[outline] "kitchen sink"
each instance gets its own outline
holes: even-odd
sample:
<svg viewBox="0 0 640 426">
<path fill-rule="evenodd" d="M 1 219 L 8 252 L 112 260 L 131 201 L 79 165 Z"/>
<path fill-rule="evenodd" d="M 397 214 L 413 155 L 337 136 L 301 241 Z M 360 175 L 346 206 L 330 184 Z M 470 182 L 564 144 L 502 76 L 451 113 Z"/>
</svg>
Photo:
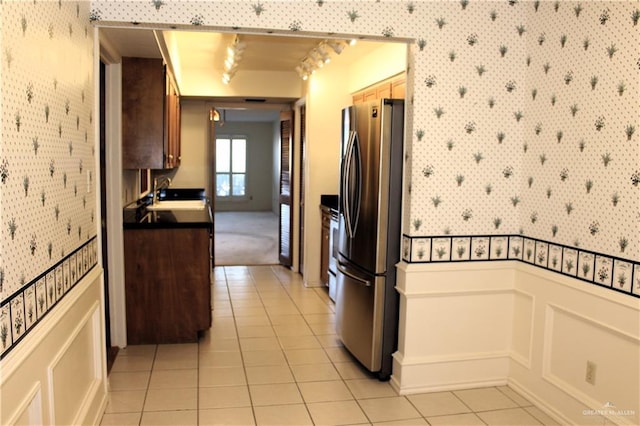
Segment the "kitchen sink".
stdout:
<svg viewBox="0 0 640 426">
<path fill-rule="evenodd" d="M 201 210 L 205 209 L 206 205 L 205 200 L 162 200 L 155 203 L 147 205 L 146 208 L 148 211 L 159 210 Z"/>
</svg>

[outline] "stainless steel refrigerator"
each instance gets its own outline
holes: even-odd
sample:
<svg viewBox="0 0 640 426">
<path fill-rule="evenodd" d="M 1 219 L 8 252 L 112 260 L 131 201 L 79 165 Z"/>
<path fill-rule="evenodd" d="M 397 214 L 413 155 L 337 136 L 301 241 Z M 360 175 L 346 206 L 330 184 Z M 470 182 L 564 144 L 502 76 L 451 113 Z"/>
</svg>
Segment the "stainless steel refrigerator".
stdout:
<svg viewBox="0 0 640 426">
<path fill-rule="evenodd" d="M 398 307 L 398 297 L 395 287 L 395 265 L 400 259 L 403 146 L 404 100 L 383 99 L 347 107 L 342 112 L 342 146 L 341 179 L 339 197 L 339 231 L 336 296 L 336 331 L 346 348 L 369 370 L 385 381 L 391 376 L 392 356 L 397 347 Z"/>
</svg>

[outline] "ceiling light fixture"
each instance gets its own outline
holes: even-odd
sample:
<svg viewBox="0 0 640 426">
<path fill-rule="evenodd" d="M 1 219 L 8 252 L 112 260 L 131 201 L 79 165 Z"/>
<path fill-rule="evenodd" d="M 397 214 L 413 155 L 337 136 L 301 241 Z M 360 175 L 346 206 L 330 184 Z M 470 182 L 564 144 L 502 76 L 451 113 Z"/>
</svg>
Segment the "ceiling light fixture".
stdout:
<svg viewBox="0 0 640 426">
<path fill-rule="evenodd" d="M 246 42 L 241 42 L 238 35 L 236 35 L 232 44 L 227 47 L 227 56 L 224 62 L 224 72 L 222 76 L 222 82 L 225 84 L 229 84 L 230 80 L 234 77 L 238 67 L 238 64 L 242 58 L 242 56 L 246 47 Z"/>
<path fill-rule="evenodd" d="M 317 48 L 315 48 L 309 53 L 309 57 L 318 68 L 322 68 L 324 66 L 325 62 L 323 58 L 319 52 Z"/>
<path fill-rule="evenodd" d="M 324 64 L 329 63 L 331 59 L 324 49 L 324 47 L 321 43 L 316 50 L 317 54 L 320 59 Z"/>
<path fill-rule="evenodd" d="M 321 68 L 327 63 L 331 62 L 331 57 L 328 52 L 330 48 L 334 53 L 339 55 L 347 45 L 352 45 L 351 41 L 335 40 L 326 40 L 321 42 L 316 46 L 311 49 L 295 68 L 296 71 L 302 80 L 307 80 L 310 75 L 314 73 L 316 69 Z M 353 40 L 353 44 L 355 44 L 355 40 Z"/>
<path fill-rule="evenodd" d="M 311 62 L 310 60 L 305 58 L 295 69 L 298 73 L 299 77 L 303 79 L 303 80 L 307 80 L 309 76 L 313 74 L 315 71 L 315 63 Z"/>
<path fill-rule="evenodd" d="M 308 73 L 306 73 L 304 69 L 301 65 L 297 65 L 295 69 L 301 79 L 305 80 L 308 79 Z"/>
<path fill-rule="evenodd" d="M 327 41 L 326 45 L 332 49 L 336 54 L 340 55 L 346 45 L 346 43 L 341 41 Z"/>
</svg>

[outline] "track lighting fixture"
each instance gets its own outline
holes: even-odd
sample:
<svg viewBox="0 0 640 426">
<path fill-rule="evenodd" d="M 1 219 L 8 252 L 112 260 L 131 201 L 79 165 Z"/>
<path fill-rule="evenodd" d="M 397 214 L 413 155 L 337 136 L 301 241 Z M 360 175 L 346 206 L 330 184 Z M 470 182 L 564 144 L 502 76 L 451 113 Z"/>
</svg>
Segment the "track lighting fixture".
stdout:
<svg viewBox="0 0 640 426">
<path fill-rule="evenodd" d="M 327 63 L 331 62 L 331 57 L 328 52 L 330 48 L 334 53 L 339 55 L 347 45 L 355 44 L 355 39 L 352 43 L 347 41 L 337 40 L 326 40 L 321 42 L 315 47 L 311 49 L 295 68 L 296 71 L 302 80 L 307 80 L 310 75 L 314 73 L 316 69 L 321 68 Z"/>
<path fill-rule="evenodd" d="M 241 59 L 243 54 L 246 47 L 246 42 L 241 42 L 238 35 L 236 35 L 232 44 L 227 47 L 227 56 L 224 63 L 224 72 L 222 78 L 223 84 L 228 84 L 235 74 L 237 70 L 238 64 Z"/>
</svg>

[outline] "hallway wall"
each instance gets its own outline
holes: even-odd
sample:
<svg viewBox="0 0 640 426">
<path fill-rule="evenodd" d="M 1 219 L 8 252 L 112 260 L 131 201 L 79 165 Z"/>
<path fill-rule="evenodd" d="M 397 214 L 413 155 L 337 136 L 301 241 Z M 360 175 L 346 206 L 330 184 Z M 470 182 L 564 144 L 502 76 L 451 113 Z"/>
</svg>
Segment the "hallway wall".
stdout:
<svg viewBox="0 0 640 426">
<path fill-rule="evenodd" d="M 5 425 L 63 425 L 98 424 L 107 403 L 107 381 L 104 336 L 104 312 L 102 304 L 102 272 L 97 268 L 93 268 L 56 307 L 50 314 L 43 318 L 26 338 L 2 360 L 0 382 L 0 424 Z"/>
<path fill-rule="evenodd" d="M 1 90 L 0 114 L 3 123 L 0 139 L 0 224 L 0 366 L 0 424 L 85 424 L 97 422 L 106 404 L 106 377 L 102 269 L 99 263 L 98 225 L 100 218 L 97 195 L 100 188 L 96 155 L 96 121 L 100 120 L 95 101 L 97 62 L 94 51 L 94 30 L 89 23 L 90 5 L 86 2 L 4 2 L 0 8 L 1 44 L 0 80 Z"/>
<path fill-rule="evenodd" d="M 273 128 L 278 126 L 272 122 L 225 122 L 222 127 L 216 124 L 216 136 L 227 135 L 243 135 L 247 137 L 247 167 L 246 198 L 232 201 L 217 199 L 214 205 L 216 211 L 263 211 L 272 209 L 272 184 L 274 172 L 273 165 Z M 212 105 L 206 101 L 186 99 L 182 101 L 181 166 L 170 171 L 162 172 L 172 177 L 172 187 L 204 187 L 212 199 L 215 193 L 215 188 L 211 188 L 214 170 L 210 170 L 210 157 L 213 147 L 209 147 L 209 128 L 208 111 Z"/>
<path fill-rule="evenodd" d="M 209 142 L 209 106 L 206 101 L 187 100 L 181 99 L 181 166 L 170 171 L 161 171 L 172 176 L 172 186 L 178 188 L 204 188 L 209 196 L 213 194 L 211 190 L 210 165 L 211 161 L 210 156 L 212 154 Z"/>
<path fill-rule="evenodd" d="M 89 5 L 85 3 L 37 3 L 11 2 L 2 6 L 1 82 L 2 86 L 2 143 L 0 147 L 0 189 L 2 234 L 0 240 L 2 255 L 0 259 L 0 352 L 2 358 L 50 311 L 97 262 L 96 236 L 99 216 L 97 189 L 99 182 L 97 175 L 94 131 L 98 114 L 95 107 L 94 62 L 94 30 L 89 24 Z"/>
<path fill-rule="evenodd" d="M 215 206 L 215 211 L 263 211 L 272 210 L 272 185 L 273 177 L 278 171 L 273 169 L 273 128 L 278 126 L 273 122 L 227 122 L 222 126 L 216 125 L 216 137 L 240 135 L 247 137 L 247 171 L 245 185 L 246 196 L 236 200 L 216 199 Z"/>
</svg>

